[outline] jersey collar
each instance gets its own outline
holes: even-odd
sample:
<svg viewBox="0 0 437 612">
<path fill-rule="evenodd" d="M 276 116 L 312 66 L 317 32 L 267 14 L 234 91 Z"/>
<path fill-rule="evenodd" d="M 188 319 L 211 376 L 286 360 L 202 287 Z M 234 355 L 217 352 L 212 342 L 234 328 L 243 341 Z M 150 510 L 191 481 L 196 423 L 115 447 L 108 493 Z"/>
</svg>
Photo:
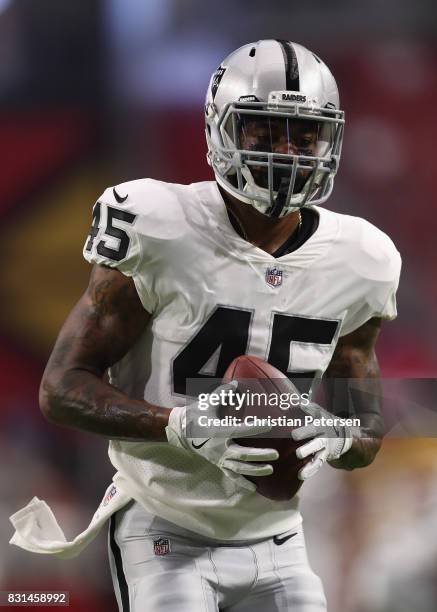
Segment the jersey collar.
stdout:
<svg viewBox="0 0 437 612">
<path fill-rule="evenodd" d="M 207 231 L 207 237 L 227 250 L 229 254 L 241 259 L 249 259 L 254 263 L 259 262 L 263 264 L 276 262 L 288 267 L 307 267 L 316 260 L 327 255 L 336 240 L 339 230 L 339 222 L 336 213 L 320 207 L 313 207 L 319 215 L 319 224 L 317 229 L 307 241 L 297 249 L 283 256 L 276 258 L 245 240 L 235 231 L 229 219 L 224 201 L 215 180 L 193 184 L 194 189 L 199 203 L 199 222 Z"/>
</svg>

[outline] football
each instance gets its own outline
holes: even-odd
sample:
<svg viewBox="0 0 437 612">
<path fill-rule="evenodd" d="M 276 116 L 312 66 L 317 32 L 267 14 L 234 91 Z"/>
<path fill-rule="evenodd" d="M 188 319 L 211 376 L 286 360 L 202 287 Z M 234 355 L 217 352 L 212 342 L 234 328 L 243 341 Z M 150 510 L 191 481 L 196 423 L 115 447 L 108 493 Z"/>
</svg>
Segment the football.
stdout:
<svg viewBox="0 0 437 612">
<path fill-rule="evenodd" d="M 257 492 L 271 500 L 280 501 L 288 500 L 295 496 L 302 484 L 296 475 L 309 459 L 301 460 L 296 457 L 295 451 L 303 442 L 294 442 L 291 436 L 292 426 L 286 428 L 289 433 L 288 437 L 264 437 L 256 436 L 234 439 L 239 445 L 272 448 L 278 450 L 279 458 L 271 463 L 274 470 L 272 475 L 261 477 L 248 477 L 257 487 Z M 256 357 L 244 355 L 234 359 L 226 371 L 222 382 L 238 381 L 237 393 L 266 393 L 271 399 L 275 394 L 278 398 L 281 394 L 295 395 L 299 393 L 294 385 L 286 375 L 268 363 Z M 249 413 L 254 414 L 275 417 L 284 415 L 295 418 L 302 418 L 303 413 L 298 406 L 284 412 L 281 408 L 270 405 L 260 406 L 255 412 L 251 409 Z M 281 436 L 287 435 L 285 429 L 281 428 Z"/>
</svg>

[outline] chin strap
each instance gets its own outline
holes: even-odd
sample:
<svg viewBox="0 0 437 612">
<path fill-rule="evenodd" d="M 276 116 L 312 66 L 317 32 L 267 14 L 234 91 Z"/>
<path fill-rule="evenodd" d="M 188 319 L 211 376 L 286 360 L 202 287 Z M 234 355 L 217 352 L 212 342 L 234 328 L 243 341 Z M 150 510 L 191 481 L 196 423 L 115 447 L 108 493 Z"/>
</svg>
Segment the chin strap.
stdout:
<svg viewBox="0 0 437 612">
<path fill-rule="evenodd" d="M 269 217 L 274 218 L 278 218 L 282 212 L 285 205 L 289 188 L 289 184 L 286 179 L 281 179 L 281 183 L 276 196 L 274 203 L 268 210 L 266 213 Z"/>
<path fill-rule="evenodd" d="M 279 216 L 283 210 L 288 192 L 288 187 L 285 187 L 285 195 L 283 195 L 284 202 L 282 203 L 281 199 L 278 200 L 279 192 L 276 197 L 273 206 L 269 206 L 267 199 L 269 193 L 267 189 L 259 188 L 254 184 L 253 179 L 250 173 L 245 171 L 248 169 L 242 168 L 242 174 L 246 182 L 243 192 L 234 186 L 215 169 L 215 177 L 216 181 L 225 191 L 239 200 L 254 207 L 257 210 L 263 214 L 270 217 L 272 216 L 271 211 L 279 202 L 281 206 L 277 214 Z M 259 192 L 266 196 L 266 200 L 261 202 L 255 199 L 254 199 L 250 191 L 252 189 Z M 297 206 L 288 207 L 287 214 L 300 210 L 301 206 L 297 205 Z"/>
</svg>

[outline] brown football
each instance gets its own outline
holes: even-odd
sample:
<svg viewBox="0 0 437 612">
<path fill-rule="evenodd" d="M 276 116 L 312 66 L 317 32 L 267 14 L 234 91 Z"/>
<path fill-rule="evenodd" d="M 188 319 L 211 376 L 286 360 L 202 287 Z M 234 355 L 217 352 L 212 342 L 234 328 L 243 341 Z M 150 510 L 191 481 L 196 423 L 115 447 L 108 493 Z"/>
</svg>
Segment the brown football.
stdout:
<svg viewBox="0 0 437 612">
<path fill-rule="evenodd" d="M 298 491 L 302 484 L 297 476 L 298 472 L 308 460 L 299 460 L 295 455 L 296 448 L 303 442 L 294 442 L 291 436 L 292 427 L 288 427 L 289 437 L 262 437 L 258 436 L 239 438 L 235 440 L 239 445 L 272 448 L 278 450 L 279 458 L 271 463 L 274 470 L 272 475 L 261 477 L 246 477 L 256 485 L 258 493 L 272 500 L 283 501 L 291 499 Z M 254 356 L 243 355 L 234 359 L 226 371 L 222 382 L 238 381 L 238 392 L 265 393 L 271 395 L 288 394 L 297 393 L 296 388 L 286 375 L 268 363 Z M 258 409 L 257 415 L 265 414 L 274 417 L 281 416 L 302 417 L 304 413 L 297 407 L 285 412 L 279 408 L 268 405 Z M 283 428 L 281 435 L 285 433 Z M 254 414 L 251 409 L 250 414 Z"/>
</svg>

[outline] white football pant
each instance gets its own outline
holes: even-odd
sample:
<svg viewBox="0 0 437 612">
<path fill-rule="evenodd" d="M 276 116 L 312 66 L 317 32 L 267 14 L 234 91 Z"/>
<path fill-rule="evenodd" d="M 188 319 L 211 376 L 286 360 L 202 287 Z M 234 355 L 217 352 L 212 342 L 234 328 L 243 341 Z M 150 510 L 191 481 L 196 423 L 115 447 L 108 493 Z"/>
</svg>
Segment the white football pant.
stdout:
<svg viewBox="0 0 437 612">
<path fill-rule="evenodd" d="M 326 603 L 321 582 L 309 565 L 301 526 L 278 536 L 254 542 L 222 542 L 205 538 L 148 513 L 136 502 L 132 502 L 112 516 L 109 533 L 109 558 L 119 612 L 326 612 Z"/>
</svg>

